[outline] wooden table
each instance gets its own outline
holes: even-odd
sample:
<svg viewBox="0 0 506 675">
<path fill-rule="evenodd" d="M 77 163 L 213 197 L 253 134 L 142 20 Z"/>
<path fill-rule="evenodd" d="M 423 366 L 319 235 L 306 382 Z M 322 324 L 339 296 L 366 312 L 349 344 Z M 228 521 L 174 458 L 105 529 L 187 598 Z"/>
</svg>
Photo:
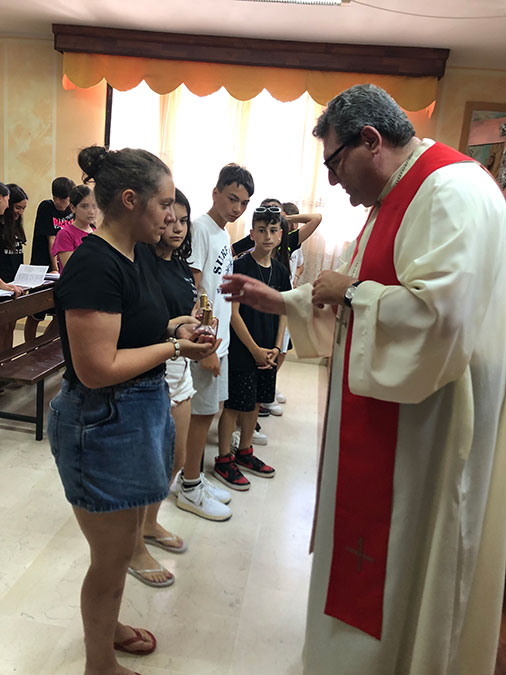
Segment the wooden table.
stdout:
<svg viewBox="0 0 506 675">
<path fill-rule="evenodd" d="M 0 354 L 0 380 L 4 380 L 26 384 L 36 384 L 36 415 L 32 416 L 4 411 L 0 411 L 0 418 L 33 423 L 36 428 L 36 440 L 42 440 L 43 434 L 44 392 L 44 381 L 46 377 L 64 366 L 64 360 L 61 348 L 61 342 L 58 336 L 48 338 L 42 335 L 29 342 L 25 342 Z M 15 298 L 0 298 L 0 324 L 11 322 L 54 307 L 53 290 L 54 283 L 50 282 L 41 287 L 31 290 L 28 294 Z"/>
</svg>

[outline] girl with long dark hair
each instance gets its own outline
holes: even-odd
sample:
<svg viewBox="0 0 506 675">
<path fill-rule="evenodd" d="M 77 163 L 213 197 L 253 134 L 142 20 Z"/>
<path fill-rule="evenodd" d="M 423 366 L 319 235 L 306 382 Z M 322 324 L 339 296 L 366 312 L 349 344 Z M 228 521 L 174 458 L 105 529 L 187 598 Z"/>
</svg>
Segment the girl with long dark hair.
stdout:
<svg viewBox="0 0 506 675">
<path fill-rule="evenodd" d="M 19 267 L 23 262 L 23 247 L 26 242 L 26 238 L 23 226 L 23 215 L 27 205 L 28 197 L 25 191 L 18 184 L 10 183 L 5 186 L 8 191 L 8 204 L 0 218 L 0 279 L 7 283 L 12 282 Z M 13 338 L 16 320 L 8 323 L 0 325 L 0 353 L 13 347 Z"/>
</svg>

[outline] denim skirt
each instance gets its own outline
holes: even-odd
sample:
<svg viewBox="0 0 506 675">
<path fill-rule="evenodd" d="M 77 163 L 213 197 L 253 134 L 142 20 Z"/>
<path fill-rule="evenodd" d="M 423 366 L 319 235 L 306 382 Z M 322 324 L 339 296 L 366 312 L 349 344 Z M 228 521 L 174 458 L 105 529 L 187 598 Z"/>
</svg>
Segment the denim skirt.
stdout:
<svg viewBox="0 0 506 675">
<path fill-rule="evenodd" d="M 79 383 L 70 383 L 64 379 L 60 391 L 50 403 L 48 419 L 48 437 L 68 501 L 73 505 L 91 512 L 105 512 L 143 506 L 163 500 L 169 493 L 169 481 L 173 463 L 175 428 L 170 412 L 170 401 L 168 387 L 162 374 L 153 377 L 131 381 L 120 385 L 92 390 Z"/>
</svg>

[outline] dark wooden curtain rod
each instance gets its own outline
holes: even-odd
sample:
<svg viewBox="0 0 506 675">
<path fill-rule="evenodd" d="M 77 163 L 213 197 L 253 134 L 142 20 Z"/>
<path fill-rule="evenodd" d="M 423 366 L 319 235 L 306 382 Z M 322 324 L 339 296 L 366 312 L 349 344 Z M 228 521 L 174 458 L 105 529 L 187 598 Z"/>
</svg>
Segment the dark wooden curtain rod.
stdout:
<svg viewBox="0 0 506 675">
<path fill-rule="evenodd" d="M 238 65 L 280 67 L 327 71 L 353 72 L 411 76 L 428 76 L 443 77 L 449 49 L 329 43 L 277 40 L 169 33 L 59 24 L 53 24 L 54 48 L 61 52 L 76 52 L 175 60 L 222 63 Z"/>
</svg>

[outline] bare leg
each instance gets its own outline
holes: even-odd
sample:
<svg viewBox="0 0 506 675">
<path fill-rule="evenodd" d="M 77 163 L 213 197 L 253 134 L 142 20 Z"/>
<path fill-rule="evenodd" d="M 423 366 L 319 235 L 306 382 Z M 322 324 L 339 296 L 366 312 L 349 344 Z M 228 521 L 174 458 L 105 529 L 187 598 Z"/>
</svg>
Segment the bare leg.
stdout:
<svg viewBox="0 0 506 675">
<path fill-rule="evenodd" d="M 174 420 L 176 429 L 174 461 L 172 475 L 172 481 L 177 473 L 185 464 L 188 433 L 191 417 L 191 402 L 189 398 L 172 407 L 171 413 Z"/>
<path fill-rule="evenodd" d="M 171 411 L 176 427 L 175 451 L 172 480 L 183 465 L 186 457 L 186 446 L 191 414 L 191 407 L 189 398 L 172 407 Z M 170 547 L 185 548 L 182 539 L 164 528 L 157 520 L 161 503 L 156 503 L 146 507 L 142 537 L 154 537 L 160 539 L 167 538 L 171 538 Z M 143 540 L 141 549 L 139 540 L 135 549 L 139 552 L 146 552 L 146 548 Z M 165 571 L 169 575 L 171 574 Z"/>
<path fill-rule="evenodd" d="M 129 566 L 138 572 L 142 570 L 161 570 L 153 572 L 142 572 L 142 576 L 149 581 L 156 583 L 162 583 L 172 578 L 172 574 L 152 556 L 146 547 L 144 540 L 145 528 L 145 522 L 147 510 L 151 508 L 151 519 L 154 513 L 156 523 L 156 516 L 160 507 L 160 503 L 146 507 L 141 510 L 140 526 L 137 531 L 135 541 L 135 547 L 130 561 Z"/>
<path fill-rule="evenodd" d="M 190 480 L 195 480 L 200 477 L 201 463 L 204 452 L 208 434 L 214 415 L 191 415 L 191 419 L 188 434 L 187 450 L 184 471 L 185 479 Z"/>
<path fill-rule="evenodd" d="M 260 405 L 258 402 L 255 408 L 256 409 L 250 412 L 245 412 L 241 413 L 241 435 L 238 450 L 248 449 L 251 445 L 253 434 L 257 423 L 258 413 Z"/>
<path fill-rule="evenodd" d="M 85 675 L 133 675 L 134 672 L 119 665 L 115 658 L 113 642 L 126 640 L 134 635 L 132 629 L 119 623 L 118 618 L 127 569 L 134 547 L 136 534 L 139 527 L 141 514 L 139 509 L 132 509 L 102 513 L 89 513 L 82 509 L 74 507 L 74 513 L 90 547 L 90 566 L 84 580 L 81 593 L 81 609 L 84 627 L 86 654 L 86 664 Z M 144 632 L 144 640 L 133 646 L 136 648 L 149 650 L 152 646 L 148 635 Z"/>
<path fill-rule="evenodd" d="M 239 411 L 227 408 L 223 408 L 222 414 L 221 414 L 218 427 L 219 447 L 219 456 L 227 456 L 230 452 L 231 440 L 233 431 L 235 430 L 238 417 L 240 415 Z"/>
<path fill-rule="evenodd" d="M 175 549 L 180 549 L 182 552 L 186 550 L 186 546 L 181 538 L 164 528 L 157 520 L 159 509 L 162 503 L 158 503 L 147 506 L 144 522 L 143 535 L 145 537 L 152 537 L 164 540 L 164 545 L 168 546 L 167 550 L 174 552 L 179 552 Z"/>
</svg>

